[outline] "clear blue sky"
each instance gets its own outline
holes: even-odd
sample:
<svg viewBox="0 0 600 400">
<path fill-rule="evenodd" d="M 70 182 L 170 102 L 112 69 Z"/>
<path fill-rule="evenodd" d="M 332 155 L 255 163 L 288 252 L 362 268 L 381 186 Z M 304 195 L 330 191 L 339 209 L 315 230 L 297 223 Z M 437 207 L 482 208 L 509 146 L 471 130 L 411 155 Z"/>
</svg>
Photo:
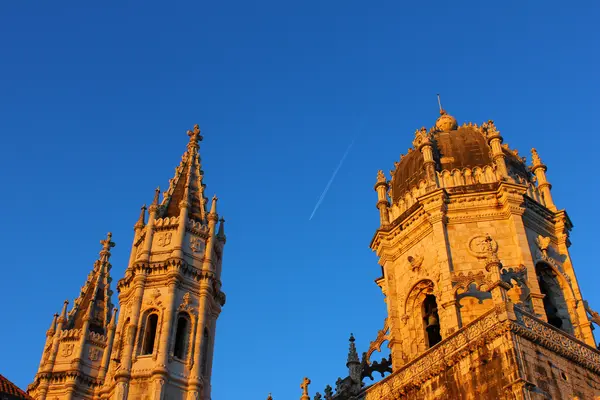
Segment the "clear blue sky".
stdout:
<svg viewBox="0 0 600 400">
<path fill-rule="evenodd" d="M 213 383 L 215 399 L 264 399 L 270 391 L 276 400 L 299 399 L 302 377 L 312 378 L 311 394 L 346 374 L 347 337 L 353 331 L 363 352 L 381 327 L 386 313 L 382 296 L 373 281 L 381 271 L 368 246 L 378 222 L 374 184 L 378 168 L 387 172 L 411 144 L 415 128 L 432 125 L 437 117 L 436 93 L 441 93 L 444 107 L 461 122 L 494 119 L 507 142 L 526 156 L 534 145 L 547 165 L 556 204 L 567 209 L 574 223 L 572 254 L 584 296 L 600 310 L 596 249 L 600 216 L 597 210 L 598 188 L 599 108 L 598 1 L 408 2 L 304 1 L 157 2 L 106 1 L 90 7 L 89 2 L 5 1 L 0 6 L 0 169 L 2 178 L 0 246 L 1 266 L 0 372 L 25 389 L 37 370 L 48 324 L 65 299 L 73 300 L 92 266 L 107 231 L 114 233 L 113 274 L 116 283 L 125 269 L 140 205 L 151 201 L 156 185 L 167 186 L 187 142 L 186 130 L 199 122 L 205 137 L 201 150 L 208 194 L 218 193 L 228 232 L 222 281 L 229 299 L 218 323 Z M 313 220 L 307 219 L 345 149 L 354 137 L 358 138 Z"/>
</svg>

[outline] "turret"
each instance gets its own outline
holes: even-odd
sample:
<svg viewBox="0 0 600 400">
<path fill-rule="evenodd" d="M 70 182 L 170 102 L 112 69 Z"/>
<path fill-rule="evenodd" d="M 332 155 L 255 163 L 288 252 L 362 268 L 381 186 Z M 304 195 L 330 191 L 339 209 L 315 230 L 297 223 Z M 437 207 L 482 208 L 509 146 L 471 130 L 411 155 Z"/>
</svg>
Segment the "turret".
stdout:
<svg viewBox="0 0 600 400">
<path fill-rule="evenodd" d="M 378 200 L 376 205 L 380 213 L 380 223 L 382 227 L 389 225 L 389 216 L 388 212 L 389 202 L 387 198 L 387 190 L 390 188 L 384 174 L 380 169 L 377 176 L 377 182 L 374 188 L 377 193 Z"/>
<path fill-rule="evenodd" d="M 532 162 L 531 171 L 535 174 L 538 184 L 538 188 L 542 194 L 543 199 L 546 207 L 552 211 L 558 211 L 554 203 L 552 198 L 551 191 L 552 185 L 547 181 L 546 174 L 547 168 L 545 164 L 543 164 L 535 148 L 532 148 L 531 152 L 532 156 Z"/>
</svg>

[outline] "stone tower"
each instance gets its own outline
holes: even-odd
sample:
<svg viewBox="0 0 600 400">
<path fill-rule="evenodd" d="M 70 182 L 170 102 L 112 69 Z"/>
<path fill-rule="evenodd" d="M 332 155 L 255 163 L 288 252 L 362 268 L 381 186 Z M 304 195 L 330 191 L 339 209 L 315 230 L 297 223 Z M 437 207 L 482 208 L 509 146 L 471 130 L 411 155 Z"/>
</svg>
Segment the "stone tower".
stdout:
<svg viewBox="0 0 600 400">
<path fill-rule="evenodd" d="M 65 301 L 60 316 L 56 314 L 46 335 L 46 341 L 40 365 L 34 381 L 28 388 L 29 394 L 36 399 L 68 399 L 93 398 L 85 395 L 87 383 L 101 380 L 108 368 L 110 351 L 114 340 L 116 309 L 111 302 L 110 275 L 110 248 L 114 246 L 110 232 L 106 239 L 101 241 L 102 247 L 99 258 L 96 262 L 71 310 L 67 313 L 68 301 Z"/>
<path fill-rule="evenodd" d="M 526 166 L 525 160 L 507 146 L 493 122 L 458 125 L 455 119 L 443 110 L 433 129 L 417 129 L 412 147 L 396 164 L 389 183 L 380 170 L 376 185 L 380 224 L 371 244 L 379 259 L 383 274 L 377 281 L 385 296 L 388 313 L 385 330 L 391 353 L 392 370 L 419 373 L 411 379 L 401 378 L 396 389 L 420 398 L 589 398 L 600 395 L 600 358 L 569 253 L 569 234 L 572 224 L 566 212 L 555 207 L 546 175 L 546 168 L 533 148 L 531 166 Z M 381 384 L 368 398 L 379 398 L 385 390 Z M 514 320 L 514 326 L 500 323 Z"/>
<path fill-rule="evenodd" d="M 380 224 L 370 245 L 379 258 L 382 273 L 376 282 L 384 294 L 388 314 L 384 326 L 363 356 L 357 372 L 358 358 L 352 355 L 353 341 L 348 359 L 348 377 L 336 381 L 335 394 L 330 386 L 325 389 L 325 400 L 368 399 L 600 399 L 600 353 L 596 348 L 591 322 L 600 323 L 600 315 L 591 310 L 582 297 L 569 253 L 571 222 L 566 212 L 556 207 L 546 175 L 546 168 L 533 148 L 531 165 L 506 145 L 493 122 L 458 125 L 456 119 L 441 109 L 441 115 L 431 129 L 422 128 L 416 131 L 412 147 L 396 162 L 389 181 L 380 170 L 375 185 Z M 371 360 L 386 342 L 391 355 L 380 361 Z M 372 378 L 374 372 L 387 377 L 367 387 L 362 379 Z"/>
<path fill-rule="evenodd" d="M 210 400 L 210 384 L 216 323 L 225 300 L 220 281 L 223 251 L 225 243 L 224 222 L 217 214 L 217 198 L 213 197 L 209 209 L 205 195 L 199 152 L 200 131 L 197 125 L 188 134 L 190 139 L 181 161 L 161 201 L 159 188 L 150 207 L 143 207 L 134 229 L 134 239 L 125 276 L 117 284 L 121 311 L 117 323 L 110 299 L 109 248 L 114 245 L 109 238 L 104 241 L 101 256 L 73 309 L 67 314 L 66 302 L 60 318 L 55 317 L 50 329 L 40 369 L 28 391 L 34 398 L 42 400 L 46 398 L 136 400 Z"/>
</svg>

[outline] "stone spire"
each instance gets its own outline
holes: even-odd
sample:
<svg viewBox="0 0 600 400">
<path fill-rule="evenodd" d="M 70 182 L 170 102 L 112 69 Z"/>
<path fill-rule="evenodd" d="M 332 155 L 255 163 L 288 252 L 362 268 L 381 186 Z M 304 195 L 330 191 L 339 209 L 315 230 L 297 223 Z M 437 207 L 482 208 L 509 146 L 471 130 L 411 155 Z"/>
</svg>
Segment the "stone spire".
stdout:
<svg viewBox="0 0 600 400">
<path fill-rule="evenodd" d="M 99 241 L 102 245 L 102 249 L 97 260 L 82 289 L 79 297 L 75 300 L 74 305 L 68 316 L 66 325 L 68 329 L 80 329 L 83 327 L 85 318 L 89 318 L 90 329 L 94 332 L 98 333 L 105 334 L 113 311 L 113 305 L 111 301 L 112 290 L 110 288 L 110 284 L 111 280 L 109 272 L 112 266 L 109 261 L 111 255 L 110 249 L 116 245 L 111 240 L 112 234 L 109 232 L 106 239 Z"/>
<path fill-rule="evenodd" d="M 188 130 L 189 141 L 186 151 L 183 155 L 180 163 L 176 169 L 174 178 L 170 180 L 170 185 L 164 196 L 161 204 L 160 217 L 175 217 L 179 216 L 183 204 L 187 205 L 187 211 L 188 217 L 197 221 L 204 221 L 206 216 L 205 205 L 207 201 L 204 195 L 203 172 L 201 168 L 201 161 L 199 153 L 199 142 L 203 140 L 198 125 L 194 125 L 193 130 Z"/>
<path fill-rule="evenodd" d="M 361 381 L 361 365 L 355 344 L 355 339 L 352 332 L 349 339 L 349 349 L 347 361 L 346 365 L 349 370 L 349 375 L 353 380 L 356 384 Z"/>
<path fill-rule="evenodd" d="M 225 221 L 224 218 L 221 217 L 219 220 L 220 224 L 219 225 L 217 236 L 218 240 L 224 242 L 226 241 L 226 236 L 224 230 L 224 225 Z"/>
</svg>

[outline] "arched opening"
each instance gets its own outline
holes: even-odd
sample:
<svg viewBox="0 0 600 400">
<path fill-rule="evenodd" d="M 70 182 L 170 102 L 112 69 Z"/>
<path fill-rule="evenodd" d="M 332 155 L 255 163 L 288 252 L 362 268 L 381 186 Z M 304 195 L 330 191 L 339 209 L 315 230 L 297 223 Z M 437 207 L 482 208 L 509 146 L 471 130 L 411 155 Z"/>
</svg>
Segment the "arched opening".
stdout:
<svg viewBox="0 0 600 400">
<path fill-rule="evenodd" d="M 156 335 L 156 331 L 158 322 L 158 314 L 153 313 L 147 316 L 147 320 L 145 325 L 145 329 L 142 348 L 142 355 L 147 355 L 153 353 Z"/>
<path fill-rule="evenodd" d="M 560 285 L 557 276 L 551 267 L 544 263 L 538 263 L 536 266 L 536 273 L 541 293 L 544 294 L 543 303 L 548 323 L 558 328 L 567 332 L 572 333 L 572 326 L 569 315 L 567 302 L 565 298 L 563 290 Z"/>
<path fill-rule="evenodd" d="M 426 342 L 427 347 L 429 348 L 439 343 L 442 339 L 440 331 L 440 327 L 437 303 L 436 299 L 434 295 L 428 294 L 422 304 L 422 309 L 423 321 L 425 330 Z"/>
<path fill-rule="evenodd" d="M 202 375 L 207 375 L 208 369 L 208 358 L 209 342 L 210 338 L 209 335 L 208 330 L 205 326 L 204 330 L 201 349 L 202 353 L 202 358 L 201 367 Z"/>
<path fill-rule="evenodd" d="M 187 349 L 188 345 L 189 333 L 189 325 L 190 327 L 189 319 L 187 315 L 183 313 L 179 315 L 177 322 L 175 340 L 173 356 L 182 360 L 186 358 Z"/>
</svg>

